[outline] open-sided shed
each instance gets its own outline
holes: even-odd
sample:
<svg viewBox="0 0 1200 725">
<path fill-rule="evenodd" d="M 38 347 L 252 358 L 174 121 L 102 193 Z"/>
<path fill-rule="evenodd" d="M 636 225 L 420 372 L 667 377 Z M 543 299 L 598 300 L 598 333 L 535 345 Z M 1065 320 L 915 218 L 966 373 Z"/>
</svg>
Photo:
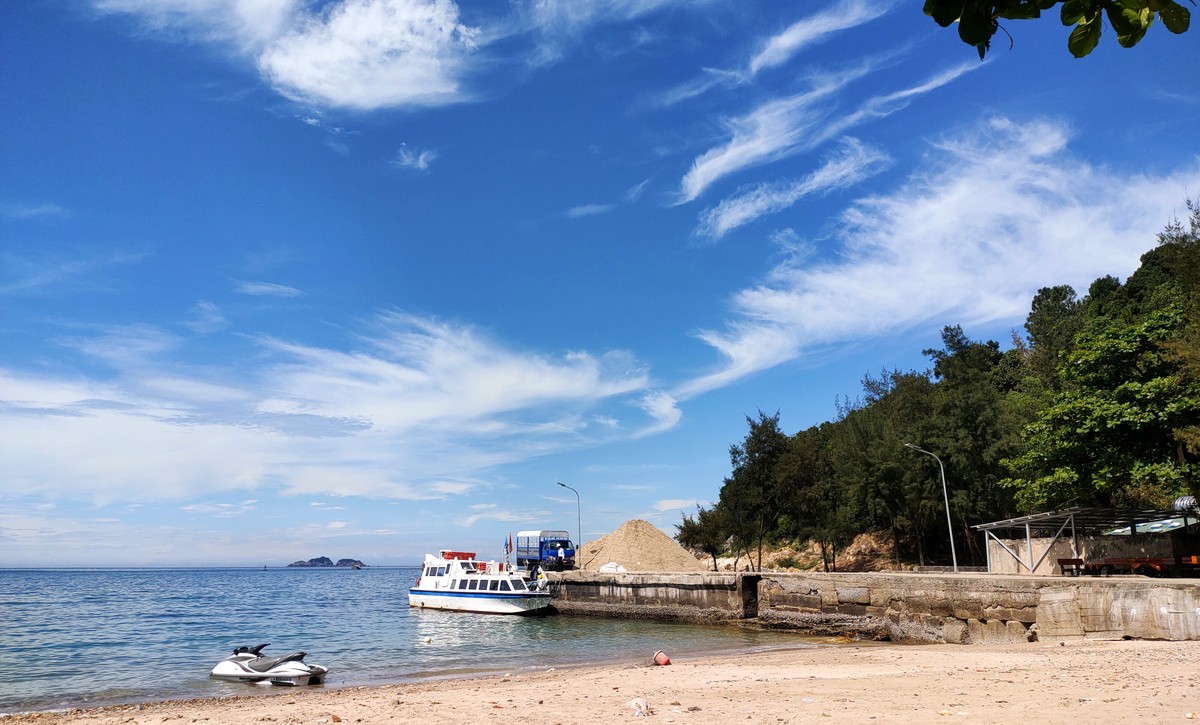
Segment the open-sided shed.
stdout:
<svg viewBox="0 0 1200 725">
<path fill-rule="evenodd" d="M 1178 530 L 1193 531 L 1200 525 L 1200 512 L 1191 507 L 1180 510 L 1098 508 L 1075 507 L 1058 511 L 1034 514 L 973 526 L 984 533 L 989 572 L 996 571 L 992 543 L 1018 563 L 1018 571 L 1037 573 L 1040 566 L 1054 553 L 1066 553 L 1065 544 L 1069 543 L 1070 559 L 1081 559 L 1084 554 L 1080 543 L 1084 539 L 1094 540 L 1097 536 L 1113 536 L 1145 534 L 1164 534 Z"/>
</svg>

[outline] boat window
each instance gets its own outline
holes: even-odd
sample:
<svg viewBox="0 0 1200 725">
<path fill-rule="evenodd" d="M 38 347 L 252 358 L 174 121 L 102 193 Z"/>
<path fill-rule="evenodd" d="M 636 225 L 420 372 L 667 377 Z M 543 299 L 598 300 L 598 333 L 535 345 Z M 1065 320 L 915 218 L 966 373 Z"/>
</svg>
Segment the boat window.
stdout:
<svg viewBox="0 0 1200 725">
<path fill-rule="evenodd" d="M 469 589 L 472 590 L 477 590 L 478 580 L 470 580 L 469 583 Z"/>
<path fill-rule="evenodd" d="M 437 568 L 436 576 L 440 577 L 445 575 L 446 571 L 446 567 L 442 566 Z"/>
<path fill-rule="evenodd" d="M 511 588 L 507 580 L 503 580 L 499 582 L 501 591 L 511 591 Z"/>
<path fill-rule="evenodd" d="M 494 579 L 489 582 L 489 591 L 497 591 L 499 586 L 499 581 Z"/>
<path fill-rule="evenodd" d="M 513 589 L 517 591 L 525 591 L 527 588 L 524 580 L 516 579 L 512 581 Z"/>
<path fill-rule="evenodd" d="M 426 569 L 425 575 L 431 577 L 436 576 L 436 570 L 434 567 L 430 567 Z"/>
<path fill-rule="evenodd" d="M 459 580 L 458 581 L 458 589 L 466 589 L 467 585 L 467 580 L 465 579 L 461 579 Z"/>
</svg>

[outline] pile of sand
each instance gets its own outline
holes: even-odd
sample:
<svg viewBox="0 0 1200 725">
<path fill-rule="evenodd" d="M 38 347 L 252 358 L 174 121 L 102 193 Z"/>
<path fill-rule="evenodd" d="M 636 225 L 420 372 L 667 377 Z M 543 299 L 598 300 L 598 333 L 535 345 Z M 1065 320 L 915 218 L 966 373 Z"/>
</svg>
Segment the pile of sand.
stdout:
<svg viewBox="0 0 1200 725">
<path fill-rule="evenodd" d="M 708 568 L 694 556 L 666 534 L 645 520 L 632 520 L 625 523 L 614 532 L 587 544 L 582 548 L 581 568 L 590 571 L 598 571 L 600 567 L 610 562 L 615 562 L 631 572 L 704 572 Z"/>
</svg>

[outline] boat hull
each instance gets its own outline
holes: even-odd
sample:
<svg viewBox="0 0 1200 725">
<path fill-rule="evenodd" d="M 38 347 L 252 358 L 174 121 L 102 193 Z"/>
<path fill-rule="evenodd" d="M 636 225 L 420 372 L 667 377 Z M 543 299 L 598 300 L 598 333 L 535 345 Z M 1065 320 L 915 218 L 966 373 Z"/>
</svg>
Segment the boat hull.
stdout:
<svg viewBox="0 0 1200 725">
<path fill-rule="evenodd" d="M 256 672 L 234 662 L 223 662 L 218 664 L 211 673 L 211 677 L 223 680 L 250 683 L 267 684 L 283 686 L 302 686 L 323 684 L 328 668 L 318 665 L 302 665 L 286 667 L 264 672 Z"/>
<path fill-rule="evenodd" d="M 488 592 L 444 591 L 413 589 L 408 593 L 410 607 L 428 609 L 495 614 L 531 615 L 544 613 L 550 608 L 551 596 L 544 593 L 525 592 L 509 594 Z"/>
</svg>

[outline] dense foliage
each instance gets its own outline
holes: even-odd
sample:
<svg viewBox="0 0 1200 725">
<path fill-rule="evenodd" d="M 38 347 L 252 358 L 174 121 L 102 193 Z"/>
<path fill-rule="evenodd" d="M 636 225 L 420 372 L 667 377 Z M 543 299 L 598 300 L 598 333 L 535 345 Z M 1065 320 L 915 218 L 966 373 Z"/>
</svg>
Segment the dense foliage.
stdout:
<svg viewBox="0 0 1200 725">
<path fill-rule="evenodd" d="M 899 558 L 920 564 L 948 562 L 951 550 L 939 467 L 944 466 L 953 535 L 960 564 L 979 564 L 985 558 L 972 525 L 1064 506 L 1123 506 L 1168 507 L 1176 495 L 1200 495 L 1200 204 L 1188 201 L 1188 224 L 1173 220 L 1125 283 L 1108 276 L 1095 281 L 1081 300 L 1069 285 L 1044 288 L 1033 297 L 1023 334 L 1014 331 L 1011 348 L 1003 351 L 996 341 L 972 341 L 958 325 L 944 328 L 941 348 L 923 351 L 932 363 L 927 371 L 889 371 L 865 376 L 861 398 L 839 401 L 837 420 L 789 435 L 780 428 L 780 414 L 747 417 L 747 437 L 730 448 L 731 469 L 716 504 L 684 518 L 677 537 L 684 546 L 712 557 L 745 555 L 761 569 L 763 547 L 772 543 L 813 542 L 819 546 L 827 570 L 836 569 L 838 551 L 860 533 L 889 532 Z M 924 455 L 906 443 L 936 455 Z"/>
<path fill-rule="evenodd" d="M 1061 5 L 1058 14 L 1063 26 L 1074 27 L 1067 38 L 1068 49 L 1077 59 L 1090 54 L 1098 44 L 1106 21 L 1116 34 L 1118 43 L 1127 49 L 1138 43 L 1158 18 L 1170 33 L 1181 34 L 1188 30 L 1190 23 L 1190 11 L 1175 0 L 926 0 L 922 9 L 942 27 L 957 23 L 959 36 L 964 43 L 976 47 L 980 58 L 984 58 L 995 33 L 1003 29 L 1000 20 L 1039 19 L 1043 13 Z"/>
</svg>

